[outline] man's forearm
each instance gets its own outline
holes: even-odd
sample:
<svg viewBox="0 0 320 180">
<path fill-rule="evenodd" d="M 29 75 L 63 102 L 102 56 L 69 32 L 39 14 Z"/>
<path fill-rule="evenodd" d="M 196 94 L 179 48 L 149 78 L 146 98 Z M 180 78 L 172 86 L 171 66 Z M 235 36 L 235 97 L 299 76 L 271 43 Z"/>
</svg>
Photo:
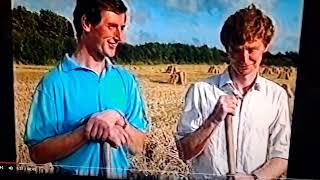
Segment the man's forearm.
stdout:
<svg viewBox="0 0 320 180">
<path fill-rule="evenodd" d="M 214 121 L 212 121 L 208 119 L 199 129 L 192 133 L 186 136 L 177 142 L 177 147 L 179 151 L 180 157 L 184 160 L 188 160 L 200 154 L 206 145 L 208 140 L 210 137 L 212 133 L 216 128 L 218 124 Z"/>
<path fill-rule="evenodd" d="M 85 131 L 84 124 L 73 131 L 62 135 L 50 138 L 38 144 L 33 146 L 29 149 L 30 151 L 30 156 L 32 160 L 36 163 L 41 163 L 39 164 L 45 163 L 52 162 L 62 158 L 65 157 L 79 148 L 84 144 L 87 142 L 87 138 L 84 132 Z"/>
<path fill-rule="evenodd" d="M 144 145 L 144 141 L 146 137 L 145 133 L 144 133 L 140 131 L 128 124 L 127 125 L 124 129 L 127 133 L 129 137 L 129 139 L 127 141 L 127 146 L 129 150 L 130 153 L 134 155 L 134 154 L 138 154 L 143 152 Z"/>
<path fill-rule="evenodd" d="M 279 177 L 287 170 L 288 160 L 280 158 L 273 158 L 268 161 L 260 168 L 254 171 L 253 174 L 254 174 L 259 178 L 275 179 Z"/>
</svg>

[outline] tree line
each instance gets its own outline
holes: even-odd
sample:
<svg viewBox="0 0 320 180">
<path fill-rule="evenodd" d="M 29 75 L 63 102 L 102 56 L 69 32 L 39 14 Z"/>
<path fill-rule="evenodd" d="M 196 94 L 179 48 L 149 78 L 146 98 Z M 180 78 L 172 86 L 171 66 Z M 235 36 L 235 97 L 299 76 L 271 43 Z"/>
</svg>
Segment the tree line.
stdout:
<svg viewBox="0 0 320 180">
<path fill-rule="evenodd" d="M 198 47 L 191 45 L 184 44 L 178 43 L 169 43 L 167 44 L 154 42 L 152 43 L 146 43 L 142 45 L 138 45 L 134 46 L 129 44 L 123 44 L 119 46 L 118 50 L 118 54 L 115 60 L 119 63 L 132 64 L 219 64 L 225 62 L 227 55 L 222 51 L 214 47 L 210 48 L 206 45 Z"/>
<path fill-rule="evenodd" d="M 47 10 L 40 10 L 40 12 L 32 12 L 28 11 L 25 7 L 18 6 L 12 10 L 12 28 L 13 60 L 17 62 L 17 63 L 42 65 L 49 64 L 54 64 L 63 57 L 65 53 L 70 53 L 74 51 L 75 45 L 75 40 L 73 32 L 72 24 L 65 18 L 56 14 L 51 11 Z"/>
<path fill-rule="evenodd" d="M 15 63 L 42 65 L 53 65 L 60 61 L 66 53 L 71 54 L 75 49 L 76 41 L 71 22 L 64 17 L 57 14 L 49 10 L 41 10 L 38 12 L 32 12 L 21 6 L 12 9 L 12 30 L 13 52 L 13 59 Z M 119 45 L 117 49 L 117 55 L 113 60 L 119 64 L 218 64 L 227 62 L 227 54 L 222 50 L 215 47 L 211 48 L 206 45 L 199 46 L 177 43 L 165 43 L 152 42 L 141 45 L 133 45 L 126 43 Z M 275 55 L 268 52 L 265 55 L 265 64 L 270 65 L 294 65 L 297 61 L 298 57 L 298 53 L 294 52 L 279 53 Z"/>
</svg>

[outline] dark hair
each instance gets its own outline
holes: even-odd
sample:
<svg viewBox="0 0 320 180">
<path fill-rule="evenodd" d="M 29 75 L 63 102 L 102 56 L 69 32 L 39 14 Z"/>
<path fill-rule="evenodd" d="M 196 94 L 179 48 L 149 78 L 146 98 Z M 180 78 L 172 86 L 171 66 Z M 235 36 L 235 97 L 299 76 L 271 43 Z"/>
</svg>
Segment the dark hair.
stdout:
<svg viewBox="0 0 320 180">
<path fill-rule="evenodd" d="M 246 8 L 239 10 L 228 18 L 225 22 L 223 26 L 220 34 L 220 38 L 222 43 L 226 49 L 227 53 L 229 51 L 229 47 L 237 45 L 242 45 L 246 42 L 252 42 L 258 38 L 262 38 L 264 45 L 267 46 L 270 42 L 273 36 L 274 32 L 274 26 L 271 19 L 262 13 L 261 10 L 257 9 L 253 3 Z"/>
<path fill-rule="evenodd" d="M 73 13 L 73 17 L 74 17 L 73 21 L 76 32 L 77 37 L 79 40 L 81 36 L 83 31 L 81 23 L 81 20 L 82 16 L 85 16 L 88 22 L 94 25 L 96 25 L 100 23 L 101 19 L 101 12 L 102 10 L 111 11 L 117 14 L 121 14 L 126 12 L 127 11 L 127 7 L 125 5 L 122 1 L 123 0 L 77 0 L 76 6 Z"/>
</svg>

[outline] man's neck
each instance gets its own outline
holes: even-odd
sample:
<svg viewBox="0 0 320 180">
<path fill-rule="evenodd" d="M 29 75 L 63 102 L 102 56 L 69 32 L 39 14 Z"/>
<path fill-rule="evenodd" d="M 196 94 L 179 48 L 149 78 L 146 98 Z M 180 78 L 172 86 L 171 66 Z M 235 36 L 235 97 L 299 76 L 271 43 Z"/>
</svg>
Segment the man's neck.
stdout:
<svg viewBox="0 0 320 180">
<path fill-rule="evenodd" d="M 88 68 L 92 70 L 98 74 L 101 74 L 105 67 L 105 62 L 104 57 L 97 57 L 96 53 L 90 51 L 86 46 L 86 45 L 80 42 L 79 43 L 77 46 L 77 48 L 74 54 L 75 59 L 77 63 Z"/>
<path fill-rule="evenodd" d="M 230 75 L 234 85 L 239 91 L 243 96 L 247 93 L 249 89 L 253 86 L 256 79 L 258 73 L 253 73 L 246 75 L 240 75 L 235 72 L 231 67 L 230 70 Z"/>
</svg>

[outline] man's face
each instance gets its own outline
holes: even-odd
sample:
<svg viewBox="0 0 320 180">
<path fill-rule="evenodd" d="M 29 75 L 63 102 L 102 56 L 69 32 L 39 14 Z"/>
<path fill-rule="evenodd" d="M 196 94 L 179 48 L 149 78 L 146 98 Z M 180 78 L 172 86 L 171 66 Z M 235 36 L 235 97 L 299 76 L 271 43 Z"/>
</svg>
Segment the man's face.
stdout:
<svg viewBox="0 0 320 180">
<path fill-rule="evenodd" d="M 266 48 L 262 40 L 263 39 L 258 39 L 252 42 L 248 42 L 243 45 L 239 46 L 234 46 L 229 49 L 230 63 L 232 69 L 236 74 L 240 76 L 244 76 L 255 73 L 258 73 L 260 64 L 262 60 L 263 54 L 266 50 Z"/>
<path fill-rule="evenodd" d="M 121 14 L 117 14 L 113 12 L 109 11 L 101 11 L 101 20 L 99 24 L 95 26 L 91 26 L 90 32 L 88 33 L 88 37 L 90 37 L 90 42 L 89 40 L 90 46 L 94 48 L 92 49 L 95 51 L 99 54 L 104 56 L 111 57 L 115 56 L 116 50 L 117 45 L 122 41 L 124 40 L 124 31 L 125 27 L 126 15 L 125 13 Z"/>
</svg>

